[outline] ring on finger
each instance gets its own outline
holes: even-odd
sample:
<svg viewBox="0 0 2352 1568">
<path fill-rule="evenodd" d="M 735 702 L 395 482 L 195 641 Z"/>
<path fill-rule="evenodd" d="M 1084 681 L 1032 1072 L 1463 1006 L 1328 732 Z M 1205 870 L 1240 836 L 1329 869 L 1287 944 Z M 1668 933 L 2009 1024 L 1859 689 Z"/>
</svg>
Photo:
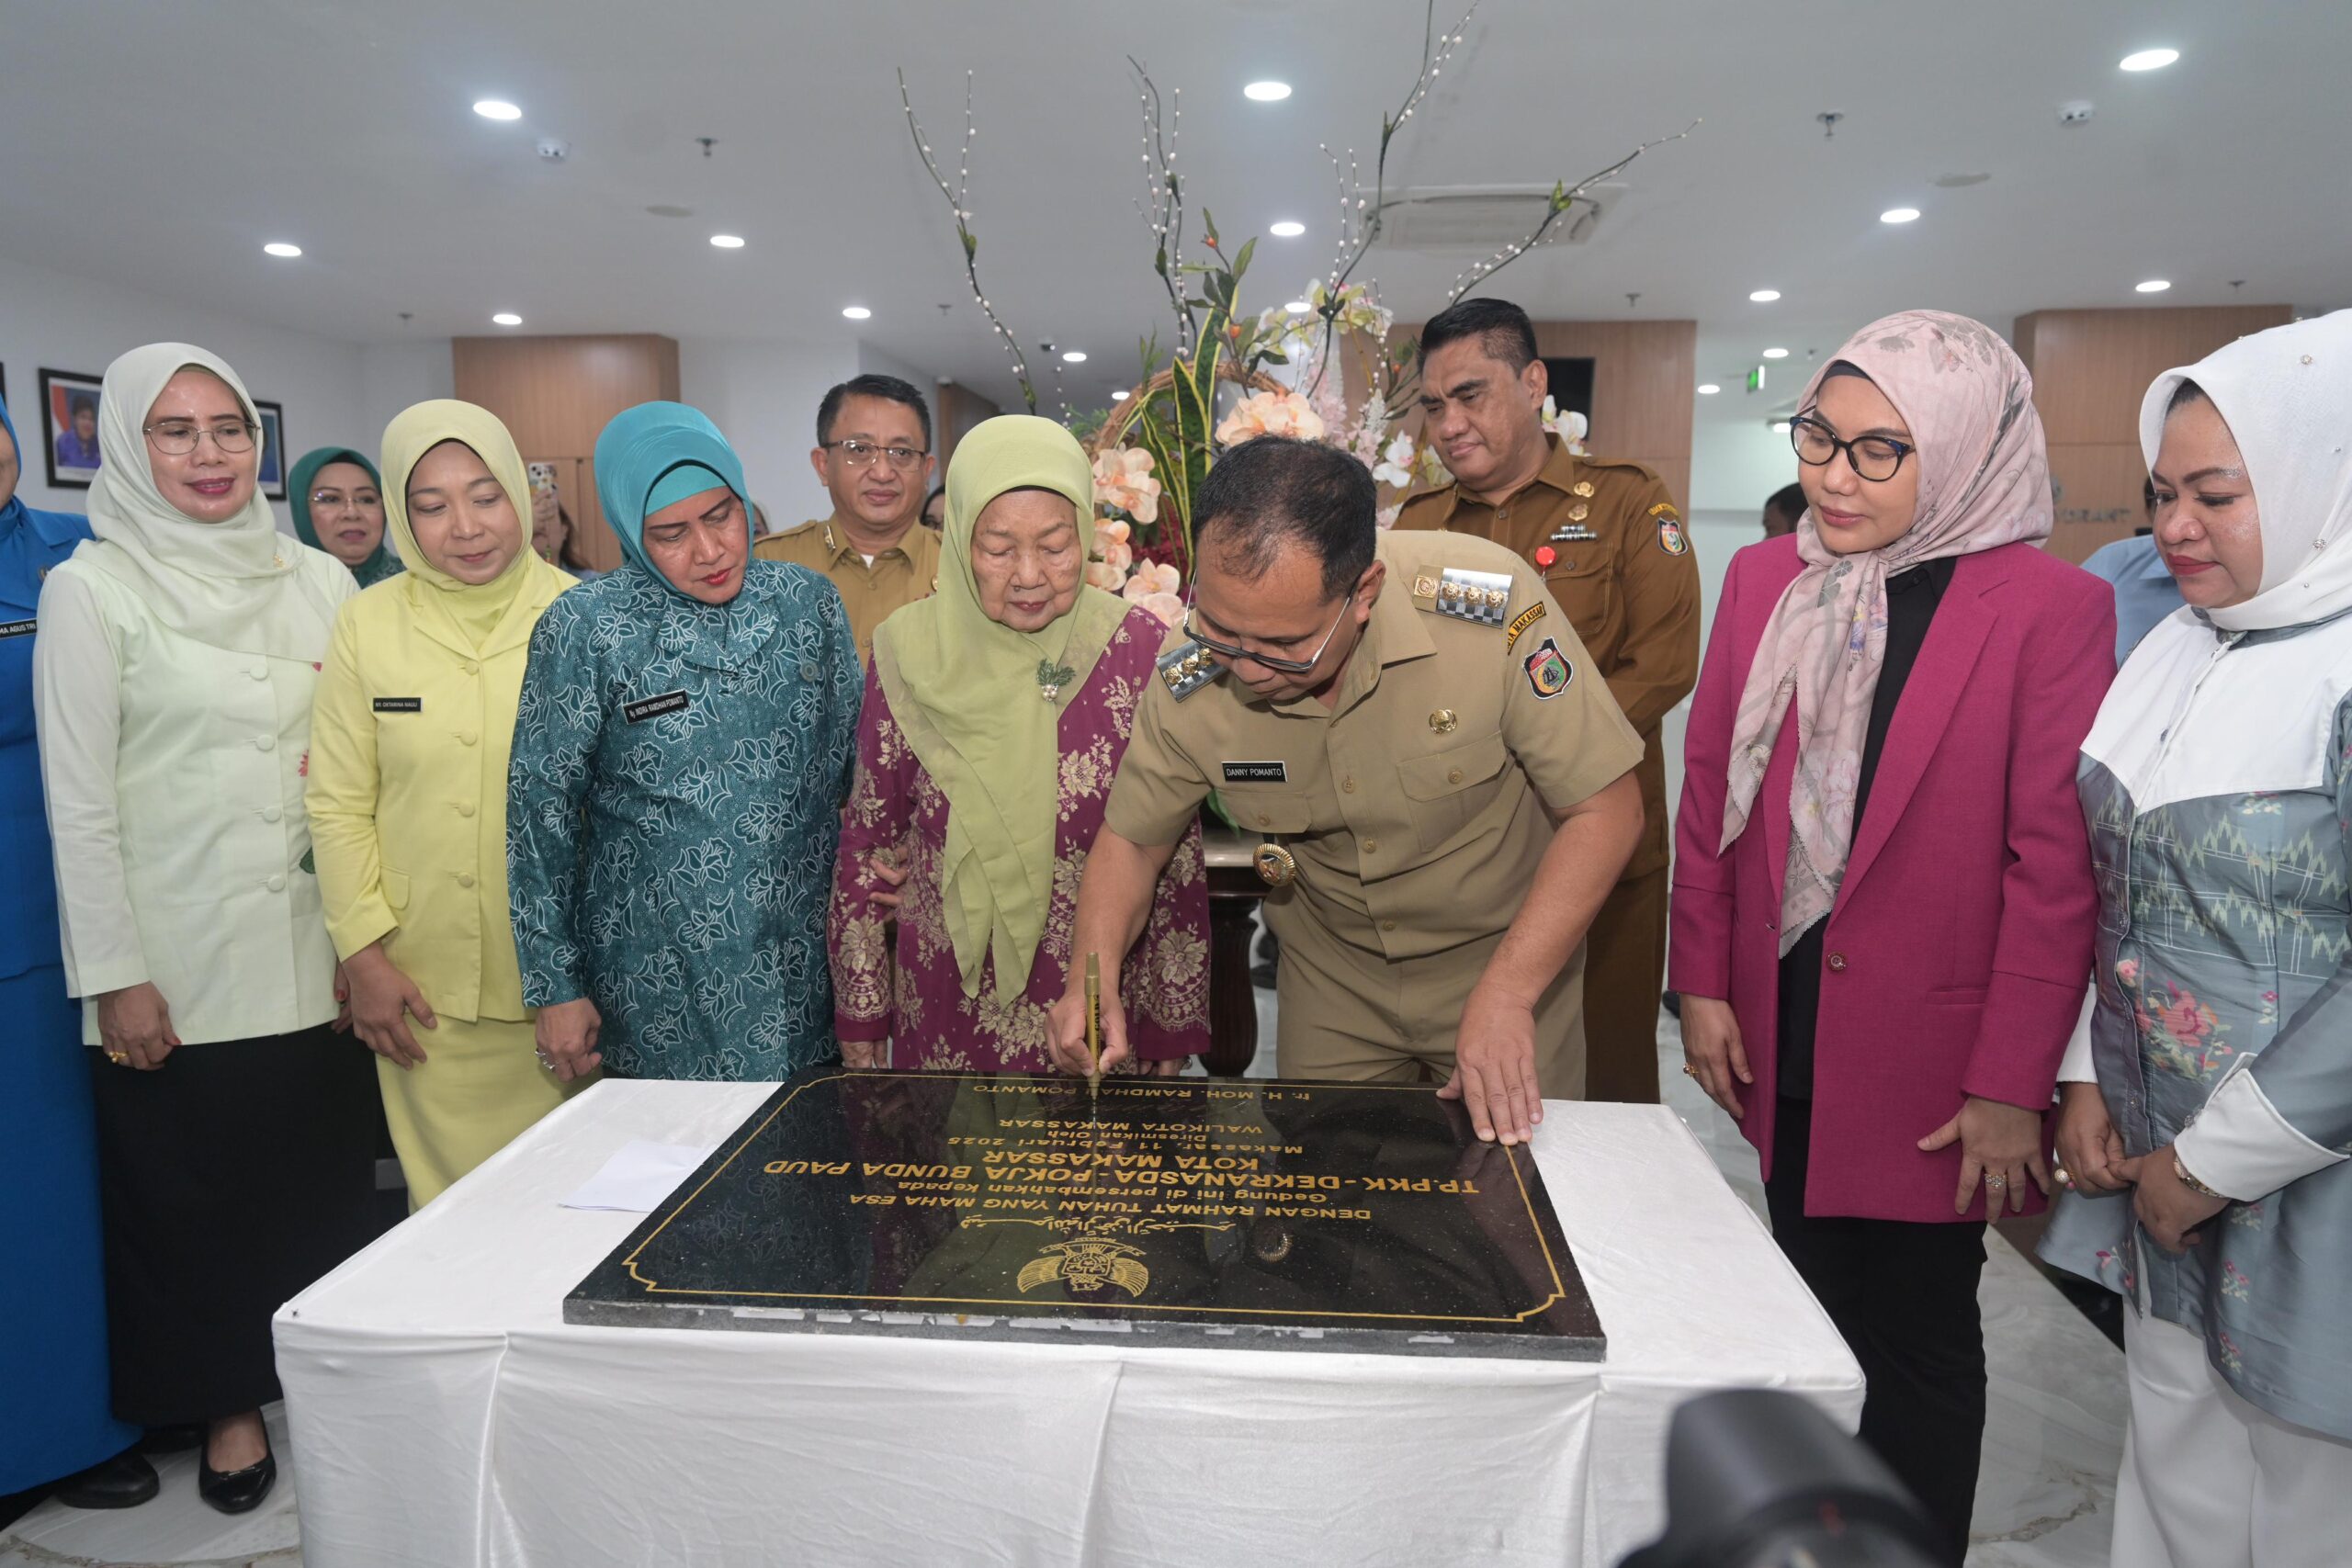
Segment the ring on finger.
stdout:
<svg viewBox="0 0 2352 1568">
<path fill-rule="evenodd" d="M 1695 1078 L 1698 1075 L 1695 1066 L 1686 1061 L 1681 1069 L 1685 1075 Z"/>
<path fill-rule="evenodd" d="M 2007 1179 L 2000 1174 L 1987 1174 L 1984 1179 L 1985 1185 L 1989 1188 L 1996 1190 L 2004 1189 L 2007 1186 Z"/>
</svg>

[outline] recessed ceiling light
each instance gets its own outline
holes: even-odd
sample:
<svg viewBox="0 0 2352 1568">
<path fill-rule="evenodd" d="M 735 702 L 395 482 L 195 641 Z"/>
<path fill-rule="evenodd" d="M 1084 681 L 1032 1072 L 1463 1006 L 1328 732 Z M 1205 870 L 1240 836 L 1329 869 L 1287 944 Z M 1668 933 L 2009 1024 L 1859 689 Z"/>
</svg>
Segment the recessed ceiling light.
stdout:
<svg viewBox="0 0 2352 1568">
<path fill-rule="evenodd" d="M 1762 352 L 1762 357 L 1769 360 L 1775 360 L 1787 357 L 1790 352 L 1787 348 L 1777 346 L 1764 348 Z"/>
<path fill-rule="evenodd" d="M 1774 434 L 1783 435 L 1789 434 L 1792 424 L 1788 421 L 1778 421 L 1773 423 L 1771 427 Z"/>
<path fill-rule="evenodd" d="M 1285 311 L 1294 315 L 1302 315 L 1309 313 L 1312 309 L 1311 302 L 1305 300 L 1295 300 L 1284 303 Z"/>
<path fill-rule="evenodd" d="M 494 324 L 508 327 L 520 326 L 523 319 L 516 313 L 502 311 L 494 314 L 491 319 Z"/>
<path fill-rule="evenodd" d="M 486 118 L 500 121 L 513 121 L 522 118 L 522 110 L 513 103 L 498 99 L 483 99 L 476 102 L 472 107 L 475 113 Z"/>
<path fill-rule="evenodd" d="M 1696 389 L 1699 395 L 1714 395 L 1720 392 L 1721 389 L 1717 383 L 1701 383 Z"/>
<path fill-rule="evenodd" d="M 2160 293 L 2168 290 L 2171 286 L 2169 280 L 2160 279 L 2149 279 L 2135 285 L 2135 291 L 2146 294 Z"/>
<path fill-rule="evenodd" d="M 1915 208 L 1898 207 L 1881 213 L 1881 222 L 1890 224 L 1902 224 L 1913 221 L 1920 217 L 1920 210 Z"/>
<path fill-rule="evenodd" d="M 1128 400 L 1130 394 L 1127 390 L 1120 389 L 1113 392 L 1110 397 L 1114 402 L 1122 402 Z"/>
<path fill-rule="evenodd" d="M 303 253 L 300 246 L 286 242 L 272 242 L 265 244 L 263 248 L 266 254 L 271 256 L 288 259 L 300 257 Z"/>
<path fill-rule="evenodd" d="M 2157 48 L 2137 51 L 2123 58 L 2120 62 L 2120 69 L 2129 72 L 2142 72 L 2160 69 L 2177 62 L 2180 51 L 2167 48 Z"/>
<path fill-rule="evenodd" d="M 862 321 L 869 319 L 872 313 L 869 308 L 857 305 L 853 305 L 843 308 L 841 313 L 844 318 L 854 321 Z"/>
<path fill-rule="evenodd" d="M 1272 223 L 1270 227 L 1270 233 L 1278 238 L 1290 238 L 1301 236 L 1305 231 L 1305 224 L 1295 220 L 1283 220 Z"/>
<path fill-rule="evenodd" d="M 1263 80 L 1248 84 L 1244 89 L 1245 96 L 1253 101 L 1265 102 L 1274 102 L 1285 99 L 1292 95 L 1291 85 L 1278 81 Z"/>
<path fill-rule="evenodd" d="M 734 249 L 742 248 L 746 243 L 742 237 L 731 234 L 720 233 L 712 235 L 709 242 L 714 247 L 725 249 Z"/>
<path fill-rule="evenodd" d="M 1081 364 L 1087 361 L 1088 356 L 1085 352 L 1077 350 L 1069 350 L 1062 353 L 1061 357 L 1065 363 L 1073 364 Z"/>
<path fill-rule="evenodd" d="M 1748 297 L 1752 302 L 1766 303 L 1778 300 L 1781 296 L 1777 289 L 1765 288 L 1752 291 Z"/>
</svg>

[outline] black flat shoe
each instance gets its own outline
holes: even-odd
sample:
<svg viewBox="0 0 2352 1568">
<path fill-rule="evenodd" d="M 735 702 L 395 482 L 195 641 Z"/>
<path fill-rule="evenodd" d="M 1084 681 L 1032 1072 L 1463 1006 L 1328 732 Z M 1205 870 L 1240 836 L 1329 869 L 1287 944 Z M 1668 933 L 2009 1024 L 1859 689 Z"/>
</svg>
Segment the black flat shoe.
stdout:
<svg viewBox="0 0 2352 1568">
<path fill-rule="evenodd" d="M 210 1506 L 224 1514 L 242 1514 L 254 1509 L 266 1498 L 277 1476 L 274 1454 L 267 1454 L 258 1463 L 231 1472 L 220 1472 L 200 1461 L 198 1490 L 200 1497 Z"/>
<path fill-rule="evenodd" d="M 56 1488 L 55 1495 L 68 1506 L 85 1509 L 121 1509 L 140 1506 L 155 1497 L 161 1485 L 155 1470 L 135 1447 L 65 1479 Z"/>
</svg>

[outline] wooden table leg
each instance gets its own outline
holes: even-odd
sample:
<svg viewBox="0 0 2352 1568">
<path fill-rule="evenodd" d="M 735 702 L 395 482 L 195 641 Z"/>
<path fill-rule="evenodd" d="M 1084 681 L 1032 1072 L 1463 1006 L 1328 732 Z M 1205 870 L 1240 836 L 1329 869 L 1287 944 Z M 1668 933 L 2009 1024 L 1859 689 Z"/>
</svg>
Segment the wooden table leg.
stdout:
<svg viewBox="0 0 2352 1568">
<path fill-rule="evenodd" d="M 1259 1044 L 1258 1021 L 1250 974 L 1251 942 L 1256 929 L 1250 916 L 1257 900 L 1250 897 L 1211 897 L 1210 902 L 1210 1047 L 1202 1058 L 1204 1070 L 1215 1077 L 1240 1077 L 1254 1059 Z"/>
</svg>

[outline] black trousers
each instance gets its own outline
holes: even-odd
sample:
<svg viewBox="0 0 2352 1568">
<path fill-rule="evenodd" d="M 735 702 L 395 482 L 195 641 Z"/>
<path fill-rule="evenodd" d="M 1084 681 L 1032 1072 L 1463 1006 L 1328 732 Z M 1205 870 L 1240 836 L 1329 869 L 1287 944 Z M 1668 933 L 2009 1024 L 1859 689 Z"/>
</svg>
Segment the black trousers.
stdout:
<svg viewBox="0 0 2352 1568">
<path fill-rule="evenodd" d="M 1868 1379 L 1860 1435 L 1916 1495 L 1946 1540 L 1950 1562 L 1957 1568 L 1966 1553 L 1986 1411 L 1986 1366 L 1977 1291 L 1984 1258 L 1982 1222 L 1934 1224 L 1806 1215 L 1804 1212 L 1812 1101 L 1784 1097 L 1778 1101 L 1771 1178 L 1766 1184 L 1769 1213 L 1778 1245 L 1824 1306 Z"/>
</svg>

